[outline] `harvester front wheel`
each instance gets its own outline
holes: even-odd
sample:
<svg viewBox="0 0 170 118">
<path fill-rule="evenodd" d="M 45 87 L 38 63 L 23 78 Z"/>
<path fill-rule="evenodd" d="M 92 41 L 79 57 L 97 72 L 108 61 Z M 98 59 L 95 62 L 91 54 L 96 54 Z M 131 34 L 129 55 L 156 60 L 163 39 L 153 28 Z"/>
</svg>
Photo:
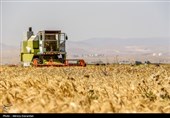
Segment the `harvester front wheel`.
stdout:
<svg viewBox="0 0 170 118">
<path fill-rule="evenodd" d="M 38 58 L 34 58 L 33 61 L 33 66 L 37 66 L 38 64 L 42 64 L 42 61 Z"/>
</svg>

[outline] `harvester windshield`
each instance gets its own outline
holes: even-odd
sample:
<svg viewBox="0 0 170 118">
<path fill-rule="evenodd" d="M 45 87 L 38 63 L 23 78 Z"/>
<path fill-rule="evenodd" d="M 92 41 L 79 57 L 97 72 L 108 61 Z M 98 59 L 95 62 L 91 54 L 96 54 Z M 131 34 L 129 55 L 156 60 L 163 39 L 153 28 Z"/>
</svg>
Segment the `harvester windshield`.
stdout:
<svg viewBox="0 0 170 118">
<path fill-rule="evenodd" d="M 45 44 L 43 45 L 42 46 L 44 50 L 41 52 L 46 52 L 57 51 L 65 51 L 65 33 L 61 33 L 61 31 L 57 30 L 59 31 L 49 31 L 45 30 L 47 31 L 40 31 L 39 33 L 40 41 L 42 41 L 42 44 Z M 61 46 L 61 50 L 60 49 Z"/>
</svg>

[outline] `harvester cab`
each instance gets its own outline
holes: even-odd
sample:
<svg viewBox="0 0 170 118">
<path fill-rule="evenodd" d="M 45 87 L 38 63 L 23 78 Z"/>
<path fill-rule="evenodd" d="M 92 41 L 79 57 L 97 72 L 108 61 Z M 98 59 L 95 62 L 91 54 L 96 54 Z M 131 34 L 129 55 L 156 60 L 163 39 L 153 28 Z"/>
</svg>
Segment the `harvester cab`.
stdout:
<svg viewBox="0 0 170 118">
<path fill-rule="evenodd" d="M 31 26 L 27 32 L 27 39 L 22 41 L 21 51 L 20 58 L 21 61 L 23 66 L 68 66 L 73 65 L 78 66 L 82 66 L 86 65 L 85 62 L 83 64 L 78 62 L 82 61 L 82 59 L 77 59 L 77 64 L 69 64 L 69 59 L 66 59 L 66 40 L 68 40 L 66 33 L 62 33 L 61 30 L 49 30 L 39 31 L 36 36 L 35 34 L 34 36 Z"/>
</svg>

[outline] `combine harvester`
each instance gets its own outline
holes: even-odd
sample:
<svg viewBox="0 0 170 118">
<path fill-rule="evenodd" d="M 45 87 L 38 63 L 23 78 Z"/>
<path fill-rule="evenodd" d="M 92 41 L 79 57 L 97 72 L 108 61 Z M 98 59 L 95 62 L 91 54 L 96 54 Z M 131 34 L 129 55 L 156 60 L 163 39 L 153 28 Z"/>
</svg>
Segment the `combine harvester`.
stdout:
<svg viewBox="0 0 170 118">
<path fill-rule="evenodd" d="M 27 31 L 27 39 L 23 41 L 22 40 L 21 48 L 21 52 L 20 57 L 21 63 L 24 67 L 29 66 L 43 67 L 44 66 L 54 66 L 58 67 L 67 66 L 81 66 L 85 67 L 86 65 L 85 61 L 82 59 L 66 59 L 66 48 L 65 43 L 66 45 L 66 40 L 68 40 L 68 38 L 66 34 L 61 32 L 60 30 L 51 30 L 39 31 L 37 35 L 34 35 L 34 34 L 31 27 L 29 27 L 29 31 Z"/>
</svg>

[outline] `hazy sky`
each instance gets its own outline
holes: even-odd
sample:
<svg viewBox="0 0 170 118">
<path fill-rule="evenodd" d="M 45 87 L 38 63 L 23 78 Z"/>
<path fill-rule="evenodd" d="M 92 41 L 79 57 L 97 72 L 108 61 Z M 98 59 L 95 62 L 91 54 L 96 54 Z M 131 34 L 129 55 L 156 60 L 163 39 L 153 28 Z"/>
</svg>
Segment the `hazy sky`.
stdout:
<svg viewBox="0 0 170 118">
<path fill-rule="evenodd" d="M 96 37 L 109 37 L 130 38 L 139 38 L 162 37 L 170 37 L 170 2 L 5 2 L 5 0 L 1 4 L 1 18 L 2 22 L 1 26 L 2 30 L 2 43 L 6 44 L 15 45 L 19 45 L 20 41 L 22 41 L 23 35 L 31 25 L 35 34 L 40 30 L 50 29 L 55 30 L 59 29 L 67 33 L 70 41 L 75 41 L 88 39 Z M 162 1 L 160 0 L 154 0 L 157 1 Z"/>
</svg>

